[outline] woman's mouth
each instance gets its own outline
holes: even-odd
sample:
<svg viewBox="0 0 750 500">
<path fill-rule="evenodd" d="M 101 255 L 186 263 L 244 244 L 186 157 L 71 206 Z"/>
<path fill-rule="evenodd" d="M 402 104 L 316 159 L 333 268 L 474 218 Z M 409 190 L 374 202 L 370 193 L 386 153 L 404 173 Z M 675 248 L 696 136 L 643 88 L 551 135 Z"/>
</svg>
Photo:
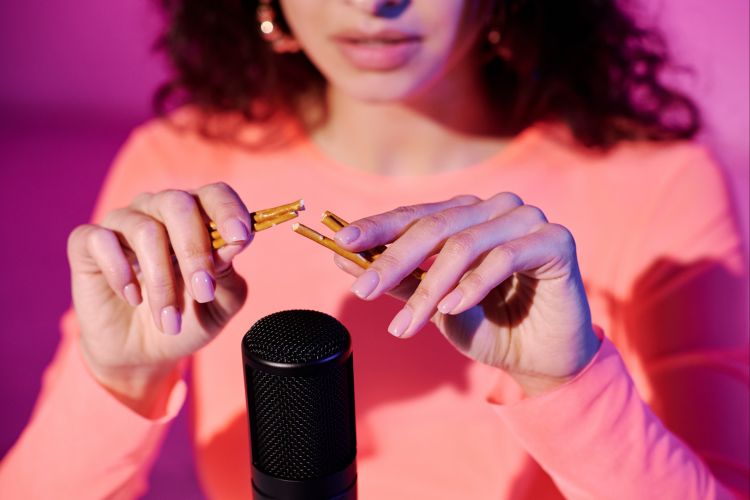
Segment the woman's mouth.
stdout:
<svg viewBox="0 0 750 500">
<path fill-rule="evenodd" d="M 417 52 L 422 41 L 422 36 L 394 30 L 384 30 L 370 34 L 358 31 L 347 31 L 336 34 L 332 38 L 344 57 L 353 65 L 361 70 L 382 71 L 392 71 L 406 64 Z"/>
</svg>

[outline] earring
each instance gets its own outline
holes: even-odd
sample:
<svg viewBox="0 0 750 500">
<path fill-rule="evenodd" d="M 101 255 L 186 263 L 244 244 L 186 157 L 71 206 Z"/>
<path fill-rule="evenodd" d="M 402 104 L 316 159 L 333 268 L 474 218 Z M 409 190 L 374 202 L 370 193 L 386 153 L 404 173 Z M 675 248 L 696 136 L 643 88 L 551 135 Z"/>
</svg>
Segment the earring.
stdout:
<svg viewBox="0 0 750 500">
<path fill-rule="evenodd" d="M 258 23 L 261 36 L 264 40 L 270 44 L 273 51 L 277 53 L 294 53 L 300 51 L 301 47 L 295 38 L 282 32 L 278 23 L 274 23 L 276 17 L 276 13 L 271 3 L 272 0 L 260 0 L 256 13 L 256 18 Z"/>
<path fill-rule="evenodd" d="M 498 28 L 491 28 L 487 35 L 487 40 L 490 45 L 493 54 L 497 55 L 497 56 L 506 61 L 510 60 L 512 54 L 510 49 L 506 46 L 501 45 L 502 38 L 502 34 Z"/>
</svg>

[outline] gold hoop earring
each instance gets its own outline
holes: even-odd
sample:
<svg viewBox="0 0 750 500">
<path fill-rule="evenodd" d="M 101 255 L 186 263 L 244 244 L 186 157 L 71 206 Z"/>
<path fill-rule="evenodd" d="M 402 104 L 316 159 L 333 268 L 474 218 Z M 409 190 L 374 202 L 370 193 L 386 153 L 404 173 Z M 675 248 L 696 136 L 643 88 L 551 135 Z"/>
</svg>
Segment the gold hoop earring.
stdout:
<svg viewBox="0 0 750 500">
<path fill-rule="evenodd" d="M 278 23 L 275 23 L 276 17 L 276 13 L 271 3 L 272 0 L 260 0 L 256 12 L 256 17 L 260 33 L 262 38 L 271 45 L 272 50 L 277 53 L 295 53 L 301 50 L 299 42 L 293 37 L 282 32 Z"/>
</svg>

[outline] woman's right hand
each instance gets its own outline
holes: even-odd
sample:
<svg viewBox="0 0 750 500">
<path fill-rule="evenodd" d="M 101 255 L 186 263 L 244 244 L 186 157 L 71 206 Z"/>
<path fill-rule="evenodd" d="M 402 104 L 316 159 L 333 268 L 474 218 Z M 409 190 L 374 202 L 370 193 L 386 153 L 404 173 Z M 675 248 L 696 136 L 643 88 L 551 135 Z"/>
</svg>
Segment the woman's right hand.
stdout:
<svg viewBox="0 0 750 500">
<path fill-rule="evenodd" d="M 128 207 L 115 210 L 107 214 L 100 225 L 87 224 L 76 227 L 68 238 L 68 257 L 71 269 L 73 301 L 80 327 L 80 347 L 90 370 L 99 383 L 130 407 L 144 415 L 158 413 L 165 403 L 159 399 L 174 380 L 178 362 L 210 342 L 242 307 L 247 295 L 246 281 L 233 270 L 232 261 L 252 240 L 250 215 L 237 193 L 225 183 L 205 185 L 194 191 L 169 190 L 138 195 Z M 215 221 L 226 246 L 214 251 L 207 228 L 208 219 Z"/>
</svg>

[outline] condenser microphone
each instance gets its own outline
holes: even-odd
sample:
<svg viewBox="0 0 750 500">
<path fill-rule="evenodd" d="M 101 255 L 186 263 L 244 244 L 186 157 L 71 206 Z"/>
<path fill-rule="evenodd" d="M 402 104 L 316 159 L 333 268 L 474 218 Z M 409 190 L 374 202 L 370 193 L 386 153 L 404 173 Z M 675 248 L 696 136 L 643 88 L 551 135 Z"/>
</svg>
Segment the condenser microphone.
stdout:
<svg viewBox="0 0 750 500">
<path fill-rule="evenodd" d="M 283 500 L 356 499 L 356 440 L 352 351 L 350 334 L 338 320 L 326 314 L 310 310 L 288 310 L 268 315 L 253 325 L 241 341 L 250 435 L 253 495 L 255 500 Z"/>
</svg>

